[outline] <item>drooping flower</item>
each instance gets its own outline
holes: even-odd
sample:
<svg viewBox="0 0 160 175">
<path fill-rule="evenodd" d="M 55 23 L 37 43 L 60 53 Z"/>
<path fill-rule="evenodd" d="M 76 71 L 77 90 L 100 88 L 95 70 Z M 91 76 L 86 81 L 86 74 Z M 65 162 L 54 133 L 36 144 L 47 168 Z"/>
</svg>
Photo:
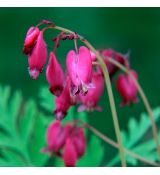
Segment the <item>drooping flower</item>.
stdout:
<svg viewBox="0 0 160 175">
<path fill-rule="evenodd" d="M 66 143 L 63 154 L 63 158 L 65 166 L 70 167 L 75 167 L 76 165 L 77 157 L 77 153 L 74 145 L 72 139 L 68 138 L 66 142 Z"/>
<path fill-rule="evenodd" d="M 78 53 L 77 53 L 73 50 L 69 51 L 69 52 L 67 55 L 66 62 L 67 72 L 70 78 L 71 78 L 72 84 L 72 93 L 74 94 L 78 94 L 76 93 L 80 92 L 83 94 L 87 93 L 88 89 L 88 88 L 92 87 L 92 82 L 91 84 L 92 76 L 92 62 L 91 55 L 89 49 L 83 46 L 82 45 L 79 49 Z"/>
<path fill-rule="evenodd" d="M 78 159 L 82 157 L 84 155 L 86 146 L 86 141 L 83 129 L 78 127 L 77 129 L 77 127 L 73 127 L 71 132 L 70 133 L 70 134 L 67 139 L 66 142 L 64 149 L 63 156 L 65 166 L 75 166 Z"/>
<path fill-rule="evenodd" d="M 56 117 L 56 119 L 61 120 L 67 115 L 67 112 L 70 107 L 75 104 L 75 102 L 70 93 L 70 82 L 69 77 L 67 77 L 65 85 L 62 92 L 60 96 L 55 98 L 55 108 L 54 113 Z"/>
<path fill-rule="evenodd" d="M 50 92 L 57 96 L 61 96 L 59 95 L 61 94 L 63 90 L 64 80 L 65 80 L 63 71 L 55 56 L 53 52 L 51 52 L 50 55 L 49 63 L 47 67 L 46 73 L 46 77 L 48 82 L 50 86 Z"/>
<path fill-rule="evenodd" d="M 126 57 L 119 53 L 114 51 L 111 49 L 105 49 L 107 50 L 103 50 L 101 54 L 104 58 L 105 63 L 108 69 L 110 77 L 112 77 L 119 69 L 118 67 L 109 62 L 109 60 L 108 60 L 110 57 L 115 60 L 122 64 L 124 64 L 126 59 L 127 59 Z"/>
<path fill-rule="evenodd" d="M 47 143 L 48 147 L 47 147 L 46 151 L 57 152 L 61 151 L 60 150 L 64 145 L 66 140 L 67 134 L 68 133 L 64 131 L 67 131 L 63 129 L 65 128 L 62 127 L 60 122 L 58 121 L 54 121 L 56 122 L 51 123 L 48 128 L 47 131 L 46 137 L 47 139 Z"/>
<path fill-rule="evenodd" d="M 27 55 L 30 54 L 31 54 L 32 51 L 35 44 L 36 44 L 37 40 L 38 37 L 40 32 L 38 27 L 32 27 L 34 26 L 30 27 L 28 31 L 27 32 L 26 37 L 24 42 L 23 53 Z"/>
<path fill-rule="evenodd" d="M 77 157 L 79 158 L 84 155 L 84 154 L 86 147 L 86 141 L 84 133 L 85 132 L 81 129 L 83 128 L 76 128 L 75 131 L 75 133 L 73 137 L 72 136 L 73 142 L 73 143 L 75 147 L 77 153 Z"/>
<path fill-rule="evenodd" d="M 92 81 L 95 86 L 95 88 L 93 88 L 89 89 L 87 94 L 85 96 L 81 95 L 80 94 L 80 99 L 82 104 L 78 109 L 78 111 L 85 111 L 83 110 L 92 111 L 94 110 L 101 111 L 101 107 L 97 106 L 97 104 L 103 92 L 104 88 L 104 81 L 102 75 L 96 72 L 93 73 Z"/>
<path fill-rule="evenodd" d="M 46 136 L 47 144 L 47 148 L 45 148 L 42 150 L 45 154 L 45 152 L 50 152 L 60 156 L 63 159 L 65 166 L 76 166 L 76 164 L 77 160 L 81 158 L 84 155 L 86 146 L 86 140 L 84 132 L 82 128 L 75 126 L 77 125 L 71 125 L 70 123 L 66 123 L 63 127 L 60 122 L 56 120 L 49 125 L 47 129 Z"/>
<path fill-rule="evenodd" d="M 43 38 L 43 33 L 41 30 L 38 36 L 37 41 L 30 55 L 29 56 L 28 60 L 29 64 L 29 73 L 32 78 L 35 79 L 38 77 L 42 70 L 47 58 L 47 49 L 46 44 Z"/>
<path fill-rule="evenodd" d="M 96 55 L 95 53 L 90 50 L 91 57 L 92 61 L 96 61 L 97 60 Z"/>
<path fill-rule="evenodd" d="M 117 79 L 116 84 L 116 86 L 117 90 L 122 98 L 122 101 L 121 106 L 128 105 L 129 105 L 138 101 L 137 96 L 137 88 L 131 76 L 129 75 L 124 74 L 120 74 Z M 136 72 L 132 70 L 131 69 L 130 74 L 136 79 L 138 79 L 138 76 Z"/>
</svg>

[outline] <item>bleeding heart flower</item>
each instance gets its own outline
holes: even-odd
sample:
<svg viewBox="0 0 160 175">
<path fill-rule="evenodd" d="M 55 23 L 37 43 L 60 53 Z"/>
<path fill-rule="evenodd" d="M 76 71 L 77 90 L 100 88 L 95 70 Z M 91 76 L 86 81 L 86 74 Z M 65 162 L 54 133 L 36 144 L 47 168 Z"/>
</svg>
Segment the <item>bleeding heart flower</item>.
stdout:
<svg viewBox="0 0 160 175">
<path fill-rule="evenodd" d="M 31 54 L 32 51 L 35 44 L 36 44 L 38 36 L 40 32 L 38 27 L 32 27 L 34 26 L 30 27 L 28 31 L 27 32 L 26 37 L 24 43 L 23 53 L 27 55 L 30 54 Z"/>
<path fill-rule="evenodd" d="M 43 39 L 43 33 L 41 30 L 38 36 L 37 41 L 30 55 L 29 56 L 28 60 L 29 64 L 29 73 L 32 78 L 35 79 L 38 77 L 41 72 L 44 65 L 46 61 L 47 57 L 47 48 L 44 40 Z"/>
<path fill-rule="evenodd" d="M 84 154 L 86 147 L 86 141 L 83 129 L 81 128 L 76 128 L 75 130 L 75 134 L 73 138 L 72 136 L 73 142 L 73 143 L 75 147 L 77 154 L 78 158 L 79 158 L 84 155 Z"/>
<path fill-rule="evenodd" d="M 97 59 L 96 54 L 90 50 L 91 57 L 92 61 L 96 61 Z"/>
<path fill-rule="evenodd" d="M 48 82 L 50 85 L 50 92 L 54 94 L 56 96 L 60 96 L 61 92 L 62 94 L 64 81 L 65 80 L 63 71 L 55 56 L 53 52 L 51 52 L 50 55 L 49 63 L 47 67 L 46 73 L 46 77 Z"/>
<path fill-rule="evenodd" d="M 125 63 L 125 59 L 127 59 L 126 56 L 121 55 L 120 53 L 116 52 L 111 49 L 105 49 L 107 50 L 103 50 L 102 53 L 101 53 L 104 58 L 105 63 L 108 69 L 110 77 L 112 77 L 119 69 L 119 68 L 108 61 L 109 58 L 112 57 L 110 58 L 114 59 L 120 63 L 123 64 Z"/>
<path fill-rule="evenodd" d="M 63 158 L 65 166 L 70 167 L 75 167 L 76 165 L 77 157 L 77 153 L 74 145 L 72 139 L 68 138 L 66 142 L 63 154 Z"/>
<path fill-rule="evenodd" d="M 49 152 L 54 153 L 62 158 L 63 158 L 65 166 L 76 166 L 76 164 L 77 160 L 83 156 L 85 152 L 86 146 L 86 140 L 84 132 L 82 128 L 75 126 L 77 125 L 71 125 L 70 123 L 66 123 L 63 127 L 60 122 L 56 120 L 50 124 L 47 130 L 46 136 L 47 142 L 47 148 L 42 149 L 42 152 Z"/>
<path fill-rule="evenodd" d="M 59 150 L 64 146 L 66 139 L 68 135 L 68 134 L 66 131 L 65 133 L 66 129 L 64 131 L 64 128 L 62 127 L 60 122 L 58 121 L 54 121 L 56 122 L 51 123 L 48 128 L 47 130 L 47 134 L 46 135 L 48 147 L 44 150 L 46 151 L 57 152 L 61 151 Z"/>
<path fill-rule="evenodd" d="M 74 95 L 80 92 L 83 94 L 86 94 L 88 90 L 88 88 L 92 87 L 92 82 L 91 84 L 92 76 L 92 62 L 91 55 L 89 49 L 83 46 L 82 45 L 79 49 L 79 52 L 77 53 L 73 50 L 69 51 L 69 52 L 67 55 L 66 63 L 67 71 L 68 74 L 71 79 L 73 85 L 72 86 L 72 91 L 71 91 L 73 95 Z"/>
<path fill-rule="evenodd" d="M 75 101 L 72 97 L 70 93 L 70 80 L 68 76 L 63 90 L 60 96 L 55 98 L 55 108 L 54 113 L 56 117 L 56 119 L 61 120 L 67 115 L 67 112 L 70 107 L 75 104 Z"/>
<path fill-rule="evenodd" d="M 121 96 L 122 97 L 122 101 L 121 106 L 127 105 L 127 104 L 129 105 L 138 101 L 137 96 L 137 88 L 133 80 L 130 75 L 122 74 L 120 74 L 117 79 L 116 84 L 117 90 Z M 130 73 L 135 79 L 138 79 L 137 73 L 135 71 L 131 70 Z"/>
<path fill-rule="evenodd" d="M 86 110 L 91 111 L 95 110 L 100 111 L 102 110 L 101 107 L 97 106 L 97 104 L 103 92 L 104 88 L 104 81 L 102 75 L 96 72 L 93 73 L 92 81 L 95 86 L 95 88 L 89 89 L 87 94 L 85 96 L 81 95 L 80 96 L 80 97 L 82 104 L 78 109 L 78 111 L 82 111 Z"/>
</svg>

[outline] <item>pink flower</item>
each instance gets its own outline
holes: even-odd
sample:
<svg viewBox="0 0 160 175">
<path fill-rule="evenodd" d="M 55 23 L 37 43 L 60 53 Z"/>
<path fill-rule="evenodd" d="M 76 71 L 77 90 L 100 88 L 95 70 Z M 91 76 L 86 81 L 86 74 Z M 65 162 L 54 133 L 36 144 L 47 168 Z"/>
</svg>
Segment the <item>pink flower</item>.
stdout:
<svg viewBox="0 0 160 175">
<path fill-rule="evenodd" d="M 75 126 L 77 125 L 72 125 L 68 123 L 63 126 L 61 125 L 60 121 L 57 121 L 57 120 L 52 123 L 49 126 L 47 130 L 46 136 L 47 142 L 47 148 L 45 148 L 41 151 L 46 152 L 56 153 L 54 154 L 57 155 L 58 155 L 63 159 L 65 166 L 76 166 L 76 164 L 77 160 L 83 156 L 85 152 L 86 146 L 86 140 L 84 132 L 82 128 Z"/>
<path fill-rule="evenodd" d="M 75 131 L 75 135 L 73 137 L 73 143 L 75 147 L 77 154 L 78 158 L 79 158 L 84 155 L 84 154 L 86 147 L 86 141 L 84 133 L 85 132 L 81 129 L 83 128 L 76 128 Z"/>
<path fill-rule="evenodd" d="M 62 69 L 55 56 L 53 52 L 51 52 L 50 55 L 49 63 L 47 67 L 46 73 L 46 77 L 48 82 L 50 85 L 50 89 L 51 93 L 52 93 L 57 96 L 61 96 L 59 95 L 61 94 L 63 90 L 64 78 L 64 74 Z"/>
<path fill-rule="evenodd" d="M 124 64 L 125 57 L 119 53 L 114 51 L 111 49 L 107 49 L 101 52 L 102 56 L 104 56 L 104 60 L 109 72 L 109 75 L 112 77 L 119 69 L 119 68 L 108 61 L 108 58 L 112 57 L 111 58 L 116 60 L 117 61 L 122 64 Z"/>
<path fill-rule="evenodd" d="M 79 52 L 77 53 L 73 50 L 69 51 L 69 52 L 67 55 L 66 63 L 67 71 L 68 74 L 71 79 L 73 85 L 72 88 L 72 92 L 74 95 L 80 92 L 83 94 L 87 93 L 88 89 L 88 88 L 92 86 L 91 82 L 92 76 L 92 62 L 91 55 L 89 49 L 83 46 L 82 45 L 79 49 Z"/>
<path fill-rule="evenodd" d="M 28 31 L 27 32 L 26 37 L 24 43 L 23 53 L 27 55 L 31 53 L 35 44 L 37 41 L 38 36 L 40 32 L 38 28 L 36 27 L 32 27 L 34 26 L 30 27 Z"/>
<path fill-rule="evenodd" d="M 73 143 L 72 139 L 68 138 L 66 142 L 66 143 L 63 154 L 63 158 L 65 166 L 70 167 L 75 167 L 76 165 L 77 157 L 77 153 Z"/>
<path fill-rule="evenodd" d="M 64 149 L 63 156 L 65 166 L 75 166 L 78 159 L 82 157 L 84 154 L 86 146 L 86 141 L 83 129 L 81 128 L 73 127 L 71 132 L 70 133 L 70 134 L 67 139 L 66 142 Z"/>
<path fill-rule="evenodd" d="M 96 61 L 97 59 L 96 54 L 90 50 L 91 57 L 92 61 Z"/>
<path fill-rule="evenodd" d="M 122 97 L 122 101 L 121 105 L 123 106 L 128 104 L 129 105 L 138 101 L 137 96 L 137 88 L 132 78 L 128 75 L 124 74 L 120 74 L 117 79 L 116 84 L 117 90 L 121 96 Z M 135 71 L 131 70 L 130 73 L 135 79 L 138 79 L 137 73 Z"/>
<path fill-rule="evenodd" d="M 70 85 L 68 77 L 64 88 L 60 96 L 55 98 L 55 108 L 54 113 L 56 117 L 56 119 L 61 120 L 67 115 L 67 112 L 70 107 L 74 104 L 74 100 L 72 98 L 70 94 Z"/>
<path fill-rule="evenodd" d="M 46 61 L 47 57 L 47 48 L 44 40 L 43 39 L 43 32 L 41 31 L 38 36 L 37 41 L 30 55 L 29 56 L 28 60 L 29 64 L 29 73 L 32 78 L 35 79 L 38 77 L 41 72 L 44 65 Z"/>
<path fill-rule="evenodd" d="M 67 136 L 68 133 L 64 131 L 67 131 L 63 129 L 65 128 L 62 127 L 60 122 L 58 121 L 54 121 L 56 122 L 51 123 L 48 128 L 47 130 L 47 134 L 46 135 L 48 147 L 47 147 L 46 151 L 59 152 L 62 147 L 64 146 Z"/>
<path fill-rule="evenodd" d="M 80 97 L 82 104 L 78 109 L 78 111 L 88 110 L 89 111 L 98 110 L 96 111 L 101 111 L 101 107 L 97 106 L 97 104 L 103 92 L 104 88 L 104 81 L 102 75 L 96 72 L 93 73 L 92 81 L 95 86 L 95 88 L 89 89 L 87 94 L 84 96 L 80 95 Z"/>
</svg>

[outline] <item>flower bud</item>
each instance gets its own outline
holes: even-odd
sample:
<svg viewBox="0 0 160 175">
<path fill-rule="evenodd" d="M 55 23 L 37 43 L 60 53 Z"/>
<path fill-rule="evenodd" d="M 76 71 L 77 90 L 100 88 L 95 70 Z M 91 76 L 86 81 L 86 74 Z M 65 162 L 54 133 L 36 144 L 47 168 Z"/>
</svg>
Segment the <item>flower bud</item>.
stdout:
<svg viewBox="0 0 160 175">
<path fill-rule="evenodd" d="M 122 98 L 122 102 L 121 105 L 123 106 L 128 104 L 129 105 L 138 101 L 137 96 L 137 88 L 131 76 L 129 75 L 124 74 L 120 74 L 117 79 L 116 84 L 117 91 L 118 91 Z M 130 73 L 135 79 L 138 79 L 137 73 L 135 71 L 131 70 Z"/>
<path fill-rule="evenodd" d="M 37 41 L 38 36 L 40 32 L 38 28 L 39 27 L 32 27 L 34 26 L 30 27 L 28 31 L 27 32 L 26 37 L 24 43 L 23 53 L 27 55 L 30 54 L 31 54 L 32 51 L 34 46 Z"/>
<path fill-rule="evenodd" d="M 55 56 L 53 52 L 51 52 L 50 55 L 49 63 L 47 67 L 46 73 L 46 77 L 48 82 L 50 85 L 50 89 L 51 93 L 52 93 L 56 96 L 60 96 L 60 94 L 61 94 L 63 90 L 64 78 L 64 74 L 62 69 Z"/>
<path fill-rule="evenodd" d="M 93 85 L 91 85 L 92 73 L 92 62 L 91 55 L 89 49 L 83 46 L 82 45 L 79 49 L 79 52 L 77 53 L 73 50 L 69 51 L 69 52 L 67 55 L 66 63 L 67 71 L 68 74 L 71 79 L 73 85 L 73 89 L 75 89 L 71 91 L 75 93 L 73 95 L 80 92 L 83 94 L 87 93 L 88 89 L 89 88 Z"/>
<path fill-rule="evenodd" d="M 63 158 L 65 166 L 70 167 L 75 167 L 76 165 L 77 157 L 77 153 L 73 143 L 72 139 L 68 138 L 66 142 L 63 154 Z"/>
<path fill-rule="evenodd" d="M 28 59 L 29 65 L 29 73 L 32 78 L 35 79 L 38 77 L 41 72 L 44 65 L 46 61 L 47 57 L 47 48 L 44 40 L 43 39 L 43 32 L 41 31 L 38 36 L 37 41 L 33 49 L 31 54 L 30 54 Z"/>
<path fill-rule="evenodd" d="M 92 81 L 95 86 L 95 88 L 89 89 L 87 94 L 85 96 L 81 95 L 80 94 L 80 99 L 82 103 L 82 104 L 78 109 L 78 111 L 83 111 L 85 110 L 92 111 L 94 110 L 101 111 L 101 107 L 97 106 L 97 104 L 103 92 L 104 88 L 104 81 L 102 75 L 96 72 L 93 73 Z"/>
</svg>

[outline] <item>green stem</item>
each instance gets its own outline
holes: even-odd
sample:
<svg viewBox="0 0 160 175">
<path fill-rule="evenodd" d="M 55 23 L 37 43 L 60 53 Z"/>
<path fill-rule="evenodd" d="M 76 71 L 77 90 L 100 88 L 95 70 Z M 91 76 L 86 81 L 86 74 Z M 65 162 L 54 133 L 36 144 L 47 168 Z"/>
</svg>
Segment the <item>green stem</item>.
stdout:
<svg viewBox="0 0 160 175">
<path fill-rule="evenodd" d="M 111 145 L 116 148 L 118 148 L 118 144 L 111 139 L 100 132 L 95 128 L 87 123 L 83 122 L 85 121 L 79 120 L 75 120 L 72 122 L 77 122 L 81 123 L 87 128 L 91 131 L 97 136 L 107 143 Z M 160 164 L 147 160 L 135 153 L 126 148 L 124 148 L 124 151 L 131 156 L 147 164 L 158 167 L 160 166 Z M 108 164 L 112 165 L 118 162 L 118 158 L 117 156 Z"/>
<path fill-rule="evenodd" d="M 154 137 L 157 148 L 157 151 L 160 156 L 160 148 L 158 138 L 157 132 L 157 128 L 155 123 L 153 115 L 152 110 L 145 94 L 142 88 L 139 83 L 134 77 L 135 76 L 131 76 L 133 75 L 129 73 L 131 72 L 124 66 L 115 60 L 111 58 L 107 59 L 113 64 L 120 68 L 123 71 L 129 75 L 130 75 L 135 84 L 143 101 L 144 104 L 149 116 L 151 122 L 152 128 L 153 137 Z"/>
<path fill-rule="evenodd" d="M 114 125 L 116 125 L 115 129 L 116 131 L 117 139 L 119 144 L 119 148 L 121 157 L 121 163 L 122 161 L 124 166 L 125 165 L 125 161 L 124 156 L 123 147 L 120 134 L 120 130 L 119 128 L 117 116 L 115 107 L 114 100 L 111 87 L 111 84 L 109 79 L 108 70 L 107 71 L 105 64 L 104 66 L 103 58 L 102 58 L 88 41 L 83 39 L 84 38 L 80 37 L 80 40 L 89 48 L 95 53 L 99 62 L 105 77 L 105 81 L 107 88 L 109 92 L 111 91 L 109 94 L 110 103 L 113 117 L 114 121 Z M 146 96 L 137 80 L 131 75 L 130 75 L 135 83 L 145 106 L 150 118 L 152 126 L 153 137 L 154 137 L 157 147 L 157 151 L 159 154 L 160 156 L 160 149 L 158 140 L 156 124 L 155 124 L 151 108 L 148 101 Z M 129 70 L 125 68 L 126 67 L 122 65 L 118 62 L 117 61 L 110 58 L 109 61 L 113 64 L 120 68 L 123 71 L 129 74 Z M 55 27 L 50 27 L 64 32 L 74 34 L 74 32 L 68 29 L 57 26 L 53 26 Z"/>
<path fill-rule="evenodd" d="M 114 96 L 113 96 L 111 84 L 109 74 L 106 66 L 103 60 L 103 59 L 92 45 L 85 39 L 81 37 L 80 38 L 80 39 L 89 49 L 95 53 L 102 69 L 104 76 L 105 82 L 108 92 L 109 99 L 111 111 L 113 119 L 114 126 L 119 149 L 121 162 L 122 166 L 126 166 L 125 156 L 124 154 L 124 150 L 122 142 L 120 130 L 118 120 L 115 104 L 114 100 Z M 54 26 L 54 30 L 55 29 L 66 32 L 66 33 L 70 33 L 74 34 L 74 32 L 70 30 L 57 26 Z"/>
</svg>

